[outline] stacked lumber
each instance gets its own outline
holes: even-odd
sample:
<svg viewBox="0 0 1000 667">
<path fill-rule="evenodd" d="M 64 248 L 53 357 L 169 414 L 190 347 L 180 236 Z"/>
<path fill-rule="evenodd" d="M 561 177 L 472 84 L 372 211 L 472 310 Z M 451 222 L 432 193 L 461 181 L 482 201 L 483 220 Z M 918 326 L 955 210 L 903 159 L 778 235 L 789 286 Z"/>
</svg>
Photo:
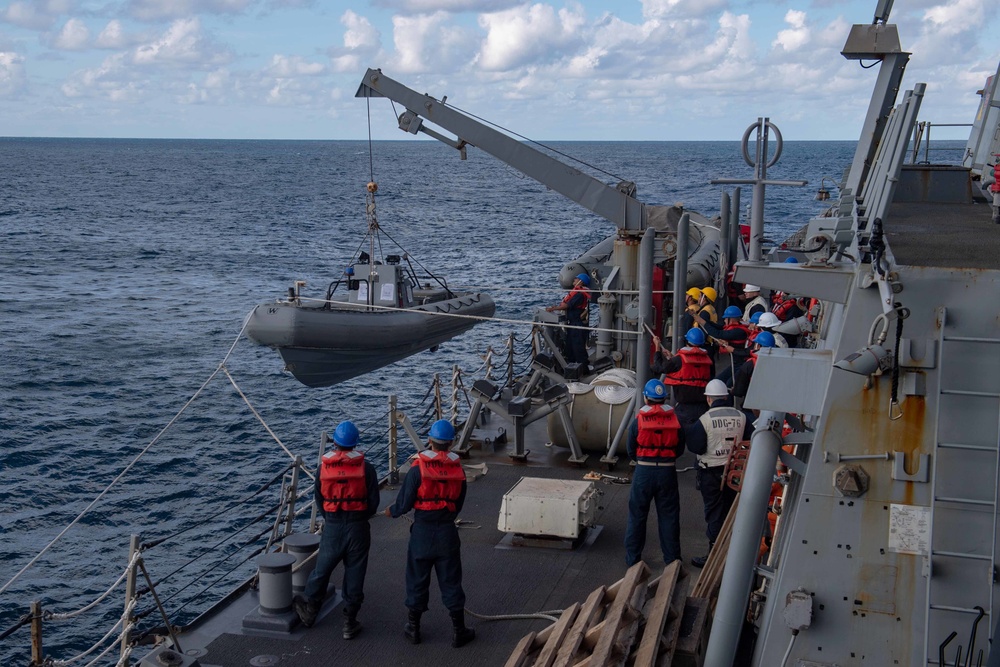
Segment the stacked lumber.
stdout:
<svg viewBox="0 0 1000 667">
<path fill-rule="evenodd" d="M 538 632 L 532 632 L 522 638 L 506 663 L 506 667 L 553 667 L 557 666 L 592 667 L 629 664 L 638 667 L 669 665 L 678 637 L 684 598 L 677 586 L 681 562 L 676 561 L 666 567 L 660 576 L 650 581 L 650 570 L 643 561 L 628 569 L 624 578 L 607 587 L 602 586 L 592 592 L 583 603 L 575 603 L 564 611 L 555 623 Z"/>
<path fill-rule="evenodd" d="M 741 495 L 737 494 L 721 529 L 716 542 L 691 592 L 692 597 L 709 599 L 713 600 L 712 608 L 714 606 L 714 600 L 717 596 L 720 586 L 732 535 L 733 526 Z"/>
</svg>

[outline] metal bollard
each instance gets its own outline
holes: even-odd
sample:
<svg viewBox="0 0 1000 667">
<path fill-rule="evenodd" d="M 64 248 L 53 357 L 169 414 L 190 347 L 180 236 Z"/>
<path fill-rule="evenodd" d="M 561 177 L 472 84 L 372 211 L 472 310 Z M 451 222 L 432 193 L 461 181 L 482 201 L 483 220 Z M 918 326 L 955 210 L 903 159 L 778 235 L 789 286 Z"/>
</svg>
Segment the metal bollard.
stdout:
<svg viewBox="0 0 1000 667">
<path fill-rule="evenodd" d="M 296 561 L 296 557 L 289 553 L 278 553 L 267 553 L 258 559 L 259 583 L 259 607 L 262 615 L 279 615 L 291 611 L 293 594 L 292 589 L 292 566 Z"/>
<path fill-rule="evenodd" d="M 303 533 L 296 533 L 288 536 L 283 543 L 287 552 L 295 557 L 295 562 L 293 566 L 292 583 L 293 592 L 298 593 L 304 591 L 308 579 L 315 566 L 315 558 L 301 567 L 297 567 L 318 549 L 321 538 L 319 534 Z"/>
</svg>

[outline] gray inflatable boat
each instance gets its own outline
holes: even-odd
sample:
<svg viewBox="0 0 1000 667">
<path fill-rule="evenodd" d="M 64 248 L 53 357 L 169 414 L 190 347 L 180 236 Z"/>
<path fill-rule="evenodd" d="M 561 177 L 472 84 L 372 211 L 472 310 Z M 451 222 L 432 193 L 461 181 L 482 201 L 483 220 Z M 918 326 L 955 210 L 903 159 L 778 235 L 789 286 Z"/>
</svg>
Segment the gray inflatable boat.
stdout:
<svg viewBox="0 0 1000 667">
<path fill-rule="evenodd" d="M 326 299 L 307 299 L 300 294 L 301 283 L 290 289 L 288 298 L 257 306 L 248 317 L 246 333 L 253 341 L 276 349 L 284 360 L 286 369 L 300 382 L 311 387 L 329 386 L 387 365 L 411 355 L 435 347 L 495 315 L 495 303 L 488 294 L 452 291 L 443 283 L 436 287 L 420 282 L 410 266 L 401 265 L 399 256 L 387 256 L 385 263 L 371 262 L 364 253 L 360 262 L 352 265 L 345 273 L 345 277 L 329 288 Z M 334 293 L 341 284 L 347 287 L 346 294 L 339 297 Z"/>
</svg>

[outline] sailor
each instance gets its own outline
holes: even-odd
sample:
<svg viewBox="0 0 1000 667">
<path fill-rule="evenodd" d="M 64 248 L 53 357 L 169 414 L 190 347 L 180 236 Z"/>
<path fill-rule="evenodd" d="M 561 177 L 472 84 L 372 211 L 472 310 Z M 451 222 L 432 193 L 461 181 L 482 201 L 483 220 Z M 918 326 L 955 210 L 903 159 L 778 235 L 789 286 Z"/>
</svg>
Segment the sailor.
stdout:
<svg viewBox="0 0 1000 667">
<path fill-rule="evenodd" d="M 750 384 L 757 360 L 757 352 L 762 348 L 771 348 L 775 347 L 775 340 L 773 334 L 767 331 L 760 331 L 754 340 L 753 350 L 750 354 L 749 358 L 743 365 L 738 368 L 734 377 L 733 390 L 733 396 L 741 399 L 745 398 Z"/>
<path fill-rule="evenodd" d="M 735 492 L 723 482 L 726 465 L 733 447 L 739 441 L 749 439 L 752 432 L 751 424 L 742 411 L 735 408 L 725 383 L 719 380 L 712 380 L 705 388 L 706 403 L 711 407 L 687 432 L 687 446 L 697 457 L 697 469 L 696 486 L 700 490 L 704 503 L 704 515 L 707 526 L 706 532 L 709 542 L 709 553 L 714 546 L 735 498 Z M 691 558 L 691 564 L 697 567 L 704 567 L 708 555 Z"/>
<path fill-rule="evenodd" d="M 343 639 L 352 639 L 362 630 L 357 616 L 364 598 L 363 588 L 368 562 L 370 543 L 369 519 L 377 512 L 379 503 L 379 485 L 375 467 L 366 461 L 363 453 L 355 449 L 359 440 L 359 431 L 351 421 L 343 421 L 336 427 L 333 437 L 335 448 L 322 457 L 319 474 L 315 484 L 315 502 L 322 512 L 325 522 L 315 566 L 307 581 L 303 595 L 294 596 L 293 606 L 304 627 L 311 627 L 315 622 L 327 592 L 333 570 L 340 562 L 344 564 L 343 588 L 344 612 Z"/>
<path fill-rule="evenodd" d="M 670 352 L 659 346 L 659 338 L 654 336 L 654 342 L 658 347 L 651 370 L 657 374 L 665 374 L 662 381 L 673 388 L 674 407 L 678 419 L 685 428 L 698 419 L 707 409 L 704 396 L 704 388 L 713 375 L 713 362 L 703 347 L 706 342 L 706 333 L 700 328 L 690 328 L 685 335 L 687 345 L 679 349 L 676 355 L 671 356 Z"/>
<path fill-rule="evenodd" d="M 567 362 L 581 364 L 586 367 L 589 359 L 586 347 L 588 332 L 584 327 L 589 327 L 589 308 L 590 294 L 589 287 L 591 283 L 590 275 L 581 272 L 574 279 L 573 286 L 571 290 L 559 305 L 546 307 L 547 312 L 565 311 L 567 320 L 566 339 L 565 351 Z"/>
<path fill-rule="evenodd" d="M 678 319 L 678 331 L 686 331 L 695 326 L 697 326 L 694 319 L 694 315 L 698 313 L 700 309 L 699 305 L 702 295 L 701 289 L 693 287 L 685 291 L 685 307 Z"/>
<path fill-rule="evenodd" d="M 466 645 L 475 638 L 475 630 L 465 626 L 464 611 L 466 598 L 462 585 L 461 544 L 455 521 L 463 506 L 467 487 L 465 474 L 458 455 L 448 451 L 455 437 L 455 429 L 448 420 L 438 420 L 431 425 L 428 440 L 429 448 L 420 452 L 405 477 L 395 503 L 384 511 L 385 516 L 397 518 L 414 509 L 414 518 L 410 533 L 406 571 L 406 605 L 410 611 L 403 635 L 412 645 L 421 643 L 420 618 L 428 607 L 430 578 L 432 569 L 436 574 L 443 604 L 449 611 L 454 631 L 452 646 L 456 648 Z"/>
<path fill-rule="evenodd" d="M 673 410 L 664 404 L 667 394 L 665 384 L 653 378 L 644 385 L 643 394 L 645 404 L 629 427 L 626 447 L 629 458 L 636 463 L 630 490 L 628 520 L 625 539 L 626 562 L 629 567 L 641 560 L 646 537 L 646 523 L 651 502 L 655 501 L 660 543 L 665 565 L 681 558 L 679 517 L 680 504 L 675 460 L 684 450 L 685 434 Z"/>
<path fill-rule="evenodd" d="M 743 312 L 742 319 L 744 323 L 749 322 L 750 316 L 756 312 L 763 312 L 769 310 L 768 303 L 760 293 L 761 288 L 757 285 L 745 284 L 743 290 L 743 297 L 746 303 Z"/>
<path fill-rule="evenodd" d="M 781 334 L 774 331 L 774 328 L 781 324 L 781 320 L 772 312 L 764 312 L 760 314 L 758 326 L 761 330 L 770 332 L 775 340 L 775 347 L 782 348 L 788 348 L 789 344 Z"/>
<path fill-rule="evenodd" d="M 710 336 L 720 343 L 720 352 L 730 355 L 731 365 L 718 373 L 716 377 L 728 384 L 732 377 L 735 369 L 737 369 L 745 362 L 749 355 L 747 344 L 750 334 L 748 326 L 742 322 L 742 310 L 736 306 L 728 306 L 723 313 L 724 328 L 721 328 L 699 316 L 699 321 L 701 325 Z"/>
<path fill-rule="evenodd" d="M 717 291 L 711 287 L 705 287 L 701 289 L 701 297 L 698 303 L 699 313 L 703 318 L 714 323 L 718 323 L 718 316 L 714 304 L 717 298 Z"/>
</svg>

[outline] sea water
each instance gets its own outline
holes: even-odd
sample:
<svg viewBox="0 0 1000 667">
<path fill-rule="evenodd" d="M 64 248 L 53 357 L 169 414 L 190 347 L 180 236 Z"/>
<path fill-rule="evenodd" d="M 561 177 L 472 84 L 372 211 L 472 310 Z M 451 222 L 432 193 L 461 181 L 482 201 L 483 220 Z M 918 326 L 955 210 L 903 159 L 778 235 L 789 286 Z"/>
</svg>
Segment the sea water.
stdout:
<svg viewBox="0 0 1000 667">
<path fill-rule="evenodd" d="M 525 339 L 534 309 L 559 302 L 558 269 L 613 232 L 613 225 L 473 147 L 463 162 L 455 150 L 431 141 L 356 142 L 0 139 L 0 317 L 4 341 L 0 354 L 0 588 L 6 584 L 104 491 L 99 501 L 0 596 L 0 632 L 15 624 L 34 599 L 53 612 L 76 610 L 107 589 L 123 571 L 132 533 L 147 542 L 190 529 L 143 555 L 174 623 L 186 623 L 253 571 L 253 560 L 236 547 L 269 526 L 273 516 L 246 529 L 234 540 L 222 541 L 277 499 L 275 487 L 248 503 L 241 502 L 292 460 L 262 424 L 292 453 L 315 462 L 322 433 L 348 417 L 365 430 L 362 447 L 384 452 L 388 394 L 415 420 L 426 415 L 425 395 L 435 372 L 448 382 L 455 366 L 472 373 L 489 345 L 502 357 L 507 335 Z M 253 305 L 282 297 L 296 280 L 306 281 L 305 294 L 320 297 L 349 262 L 366 233 L 365 186 L 372 178 L 379 184 L 376 210 L 385 254 L 399 254 L 390 237 L 426 267 L 456 285 L 478 286 L 495 296 L 498 318 L 516 321 L 484 324 L 440 347 L 333 387 L 308 389 L 283 372 L 279 355 L 237 336 Z M 575 165 L 605 182 L 634 181 L 639 200 L 656 204 L 681 204 L 711 217 L 718 214 L 722 189 L 709 183 L 712 178 L 752 178 L 735 142 L 596 142 L 555 144 L 557 150 L 604 171 Z M 853 159 L 853 142 L 785 142 L 781 160 L 767 172 L 770 179 L 807 179 L 810 186 L 767 188 L 767 236 L 778 241 L 828 206 L 813 199 L 824 176 L 829 190 Z M 120 588 L 97 608 L 71 621 L 45 623 L 45 654 L 65 660 L 90 647 L 121 616 L 124 594 Z M 27 664 L 31 639 L 25 627 L 0 643 L 0 664 Z M 171 574 L 199 554 L 193 565 Z M 151 615 L 145 626 L 163 624 Z"/>
</svg>

